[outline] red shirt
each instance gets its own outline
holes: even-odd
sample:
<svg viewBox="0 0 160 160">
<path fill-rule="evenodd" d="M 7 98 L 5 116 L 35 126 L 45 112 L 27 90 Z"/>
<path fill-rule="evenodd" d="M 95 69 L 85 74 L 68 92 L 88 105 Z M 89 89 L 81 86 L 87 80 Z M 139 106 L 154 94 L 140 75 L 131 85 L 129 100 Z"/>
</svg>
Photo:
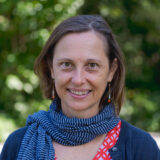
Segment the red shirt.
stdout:
<svg viewBox="0 0 160 160">
<path fill-rule="evenodd" d="M 104 140 L 101 146 L 98 150 L 97 153 L 93 159 L 94 160 L 112 160 L 111 156 L 110 155 L 108 150 L 113 147 L 116 143 L 119 137 L 121 125 L 121 121 L 119 121 L 119 123 L 110 131 L 109 131 Z"/>
</svg>

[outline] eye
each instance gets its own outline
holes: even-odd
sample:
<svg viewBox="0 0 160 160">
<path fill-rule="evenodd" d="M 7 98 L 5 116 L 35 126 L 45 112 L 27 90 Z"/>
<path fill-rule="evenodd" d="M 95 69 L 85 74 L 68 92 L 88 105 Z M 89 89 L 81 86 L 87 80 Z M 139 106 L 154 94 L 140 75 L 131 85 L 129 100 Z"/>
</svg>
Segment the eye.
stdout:
<svg viewBox="0 0 160 160">
<path fill-rule="evenodd" d="M 98 68 L 98 64 L 96 63 L 89 63 L 88 66 L 89 69 L 94 70 Z"/>
<path fill-rule="evenodd" d="M 72 64 L 69 62 L 63 62 L 62 61 L 61 66 L 63 69 L 68 69 L 72 68 Z"/>
</svg>

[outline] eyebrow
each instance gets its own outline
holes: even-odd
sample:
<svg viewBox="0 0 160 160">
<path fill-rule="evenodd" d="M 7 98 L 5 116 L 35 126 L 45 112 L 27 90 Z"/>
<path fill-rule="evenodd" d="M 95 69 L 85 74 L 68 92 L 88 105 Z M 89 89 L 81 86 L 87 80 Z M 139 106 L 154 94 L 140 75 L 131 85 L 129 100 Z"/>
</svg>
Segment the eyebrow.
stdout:
<svg viewBox="0 0 160 160">
<path fill-rule="evenodd" d="M 102 63 L 102 61 L 98 59 L 90 58 L 86 60 L 88 61 L 86 62 L 93 62 Z M 56 60 L 59 62 L 64 61 L 68 61 L 73 62 L 74 60 L 67 58 L 60 58 Z"/>
<path fill-rule="evenodd" d="M 102 63 L 102 61 L 98 59 L 87 59 L 87 62 L 93 62 Z"/>
<path fill-rule="evenodd" d="M 59 61 L 74 61 L 68 58 L 60 58 L 56 60 Z"/>
</svg>

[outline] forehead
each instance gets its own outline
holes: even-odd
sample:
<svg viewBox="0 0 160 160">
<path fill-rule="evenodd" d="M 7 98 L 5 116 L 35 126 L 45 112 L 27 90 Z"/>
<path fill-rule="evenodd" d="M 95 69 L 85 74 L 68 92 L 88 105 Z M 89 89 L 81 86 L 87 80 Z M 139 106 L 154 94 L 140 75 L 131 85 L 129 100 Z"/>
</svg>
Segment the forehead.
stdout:
<svg viewBox="0 0 160 160">
<path fill-rule="evenodd" d="M 85 53 L 92 52 L 105 52 L 103 53 L 107 54 L 108 48 L 108 44 L 106 40 L 103 35 L 97 32 L 93 31 L 89 31 L 87 32 L 73 33 L 69 33 L 62 37 L 56 45 L 55 48 L 54 53 L 60 53 L 65 51 L 66 53 L 71 52 L 75 52 L 77 54 L 81 54 L 85 52 Z"/>
</svg>

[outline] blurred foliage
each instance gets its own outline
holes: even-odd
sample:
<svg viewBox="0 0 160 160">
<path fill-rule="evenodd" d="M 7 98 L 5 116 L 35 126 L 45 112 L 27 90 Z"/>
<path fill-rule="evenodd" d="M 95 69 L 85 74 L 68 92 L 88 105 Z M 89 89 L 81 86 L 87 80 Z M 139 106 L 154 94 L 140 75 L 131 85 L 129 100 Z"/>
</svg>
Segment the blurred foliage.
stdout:
<svg viewBox="0 0 160 160">
<path fill-rule="evenodd" d="M 135 125 L 148 131 L 160 131 L 160 66 L 160 25 L 159 21 L 160 13 L 160 0 L 123 0 L 119 1 L 103 0 L 96 1 L 96 0 L 89 1 L 81 0 L 14 0 L 0 0 L 0 70 L 0 90 L 0 141 L 3 141 L 6 137 L 6 133 L 10 133 L 14 129 L 24 125 L 27 115 L 42 109 L 47 110 L 50 102 L 42 97 L 39 87 L 39 82 L 33 71 L 33 67 L 35 59 L 40 52 L 44 44 L 55 26 L 56 25 L 63 20 L 71 16 L 79 14 L 100 14 L 108 21 L 125 55 L 126 71 L 126 102 L 123 107 L 121 114 L 121 117 Z"/>
</svg>

